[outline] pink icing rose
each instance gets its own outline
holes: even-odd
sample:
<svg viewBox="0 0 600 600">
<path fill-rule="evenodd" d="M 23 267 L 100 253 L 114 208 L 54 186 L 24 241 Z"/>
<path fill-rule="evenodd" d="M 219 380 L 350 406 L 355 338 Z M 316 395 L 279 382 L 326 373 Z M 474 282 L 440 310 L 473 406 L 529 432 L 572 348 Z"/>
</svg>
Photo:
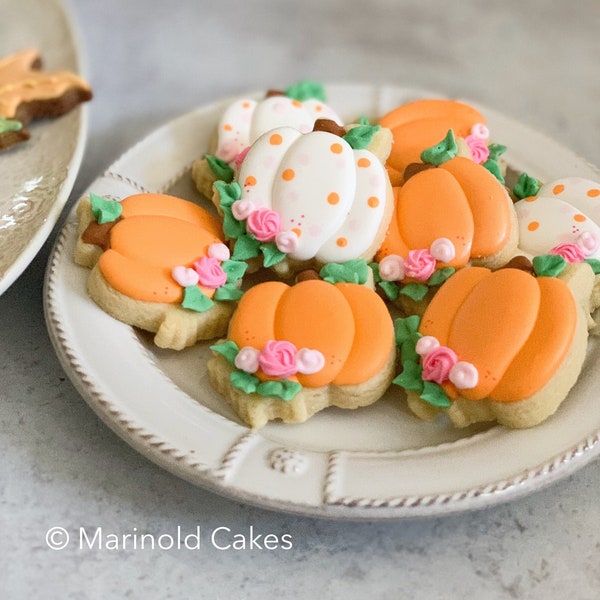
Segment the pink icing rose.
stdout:
<svg viewBox="0 0 600 600">
<path fill-rule="evenodd" d="M 215 289 L 224 285 L 227 280 L 227 276 L 216 258 L 206 256 L 193 263 L 194 267 L 199 277 L 199 283 L 208 288 Z"/>
<path fill-rule="evenodd" d="M 255 373 L 259 368 L 259 359 L 260 351 L 250 346 L 245 346 L 240 349 L 234 360 L 235 367 L 243 371 L 250 373 Z"/>
<path fill-rule="evenodd" d="M 238 200 L 233 203 L 231 207 L 232 213 L 235 219 L 239 221 L 242 221 L 248 218 L 251 213 L 256 210 L 255 204 L 250 200 Z"/>
<path fill-rule="evenodd" d="M 592 232 L 587 231 L 582 233 L 577 240 L 577 244 L 582 250 L 585 256 L 590 256 L 598 250 L 600 246 L 600 237 Z"/>
<path fill-rule="evenodd" d="M 270 340 L 265 345 L 260 353 L 258 360 L 260 367 L 266 375 L 283 378 L 288 377 L 297 373 L 296 359 L 297 349 L 291 342 L 285 341 Z"/>
<path fill-rule="evenodd" d="M 471 363 L 464 361 L 458 361 L 451 369 L 449 375 L 449 380 L 454 384 L 457 389 L 471 389 L 477 386 L 479 376 L 477 368 Z"/>
<path fill-rule="evenodd" d="M 430 252 L 437 261 L 447 263 L 454 259 L 456 255 L 455 247 L 452 241 L 447 238 L 438 238 L 430 245 Z"/>
<path fill-rule="evenodd" d="M 278 213 L 270 209 L 262 207 L 257 209 L 250 213 L 247 219 L 247 225 L 248 231 L 254 235 L 256 239 L 262 242 L 269 242 L 274 240 L 281 227 L 281 220 Z"/>
<path fill-rule="evenodd" d="M 484 162 L 489 156 L 489 149 L 487 145 L 486 140 L 481 138 L 474 135 L 470 135 L 465 138 L 465 141 L 471 153 L 474 162 L 480 164 Z"/>
<path fill-rule="evenodd" d="M 471 129 L 471 135 L 478 138 L 485 140 L 489 138 L 490 133 L 488 128 L 485 124 L 481 123 L 476 123 Z"/>
<path fill-rule="evenodd" d="M 422 379 L 425 381 L 432 381 L 436 383 L 441 384 L 448 379 L 451 369 L 459 361 L 456 353 L 449 348 L 444 346 L 440 346 L 430 351 L 423 359 L 422 366 Z"/>
<path fill-rule="evenodd" d="M 395 254 L 391 254 L 382 259 L 379 264 L 379 274 L 382 280 L 387 281 L 401 281 L 406 276 L 405 269 L 405 260 L 400 256 Z"/>
<path fill-rule="evenodd" d="M 311 374 L 319 372 L 325 365 L 325 360 L 324 356 L 320 351 L 307 348 L 301 348 L 297 353 L 295 359 L 298 372 L 304 374 Z"/>
<path fill-rule="evenodd" d="M 436 258 L 426 249 L 420 249 L 416 250 L 411 250 L 404 262 L 405 273 L 407 277 L 411 277 L 421 282 L 427 281 L 435 271 L 436 265 Z"/>
<path fill-rule="evenodd" d="M 293 252 L 297 250 L 299 245 L 299 237 L 295 232 L 291 231 L 280 231 L 275 238 L 275 242 L 278 249 L 282 252 L 287 254 Z"/>
<path fill-rule="evenodd" d="M 559 255 L 563 257 L 567 262 L 572 263 L 579 263 L 583 261 L 585 257 L 585 253 L 581 247 L 575 244 L 568 243 L 564 243 L 556 246 L 550 250 L 550 254 Z"/>
<path fill-rule="evenodd" d="M 219 261 L 223 262 L 229 260 L 230 256 L 230 251 L 228 247 L 223 243 L 217 242 L 209 245 L 207 252 L 207 256 L 214 258 Z"/>
</svg>

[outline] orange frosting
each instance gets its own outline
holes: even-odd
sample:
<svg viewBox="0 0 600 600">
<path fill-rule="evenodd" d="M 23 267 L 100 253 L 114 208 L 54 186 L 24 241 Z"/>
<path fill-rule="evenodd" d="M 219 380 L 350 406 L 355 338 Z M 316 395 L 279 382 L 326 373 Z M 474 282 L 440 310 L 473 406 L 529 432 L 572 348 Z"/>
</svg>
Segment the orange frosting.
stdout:
<svg viewBox="0 0 600 600">
<path fill-rule="evenodd" d="M 61 97 L 68 89 L 77 88 L 91 96 L 88 84 L 72 73 L 64 71 L 47 72 L 40 71 L 34 68 L 40 62 L 38 52 L 33 49 L 28 49 L 0 60 L 0 117 L 7 118 L 14 118 L 17 114 L 17 109 L 21 104 Z"/>
<path fill-rule="evenodd" d="M 438 99 L 424 99 L 405 104 L 394 109 L 379 120 L 380 126 L 388 128 L 392 131 L 394 142 L 391 153 L 387 160 L 387 164 L 394 170 L 401 174 L 409 163 L 420 161 L 420 155 L 423 150 L 438 143 L 446 134 L 448 129 L 452 129 L 457 137 L 466 137 L 473 126 L 478 123 L 486 124 L 485 118 L 474 108 L 466 104 L 450 100 Z"/>
<path fill-rule="evenodd" d="M 512 226 L 510 208 L 503 186 L 483 167 L 463 157 L 456 157 L 436 168 L 424 170 L 414 175 L 400 188 L 394 188 L 395 198 L 394 216 L 376 258 L 380 260 L 391 253 L 406 257 L 409 250 L 428 248 L 434 240 L 444 237 L 452 241 L 457 255 L 448 265 L 459 267 L 466 265 L 470 258 L 490 256 L 498 252 L 509 239 Z"/>
<path fill-rule="evenodd" d="M 518 401 L 529 397 L 542 388 L 554 374 L 568 353 L 574 334 L 577 320 L 576 303 L 566 283 L 554 278 L 535 278 L 521 270 L 509 268 L 493 272 L 484 268 L 468 268 L 458 272 L 443 285 L 425 311 L 419 330 L 422 334 L 436 337 L 442 345 L 451 348 L 461 360 L 472 363 L 478 369 L 479 381 L 476 387 L 457 392 L 451 384 L 444 386 L 452 397 L 461 396 L 473 400 L 488 398 L 502 402 Z"/>
<path fill-rule="evenodd" d="M 210 244 L 219 242 L 220 226 L 218 219 L 198 206 L 178 198 L 160 194 L 139 194 L 124 199 L 122 217 L 110 231 L 110 248 L 101 255 L 98 265 L 104 277 L 113 288 L 130 298 L 151 302 L 179 303 L 182 298 L 182 288 L 170 275 L 175 266 L 190 266 L 205 254 Z M 214 296 L 214 289 L 200 288 L 209 297 Z"/>
<path fill-rule="evenodd" d="M 312 279 L 303 281 L 291 287 L 281 282 L 268 282 L 254 286 L 242 298 L 230 323 L 228 337 L 241 348 L 250 345 L 260 350 L 271 339 L 290 341 L 298 348 L 307 348 L 320 351 L 325 357 L 325 367 L 318 372 L 310 375 L 297 374 L 295 378 L 304 386 L 313 388 L 323 386 L 332 382 L 338 385 L 353 385 L 366 381 L 383 368 L 393 345 L 393 324 L 384 303 L 371 289 L 354 284 L 331 284 L 320 280 Z M 263 380 L 268 378 L 259 370 L 255 375 Z"/>
<path fill-rule="evenodd" d="M 495 177 L 486 169 L 464 157 L 457 157 L 442 164 L 441 168 L 452 174 L 460 185 L 470 206 L 474 222 L 474 230 L 472 242 L 471 255 L 477 257 L 492 255 L 501 249 L 510 237 L 510 207 L 507 201 L 505 190 Z"/>
</svg>

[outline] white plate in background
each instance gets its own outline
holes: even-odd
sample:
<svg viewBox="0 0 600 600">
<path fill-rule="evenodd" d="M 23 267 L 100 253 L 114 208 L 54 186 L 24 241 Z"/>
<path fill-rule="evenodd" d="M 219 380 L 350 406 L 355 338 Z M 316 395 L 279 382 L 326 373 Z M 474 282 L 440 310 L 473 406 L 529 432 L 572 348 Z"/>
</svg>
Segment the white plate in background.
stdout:
<svg viewBox="0 0 600 600">
<path fill-rule="evenodd" d="M 34 121 L 28 127 L 31 133 L 30 139 L 0 153 L 0 278 L 0 295 L 15 281 L 33 259 L 53 229 L 70 194 L 82 159 L 87 127 L 87 109 L 85 104 L 58 118 Z M 0 58 L 27 48 L 37 48 L 41 54 L 44 70 L 67 70 L 81 74 L 81 59 L 72 22 L 62 2 L 58 0 L 0 0 L 0 14 L 4 17 L 0 21 Z"/>
</svg>

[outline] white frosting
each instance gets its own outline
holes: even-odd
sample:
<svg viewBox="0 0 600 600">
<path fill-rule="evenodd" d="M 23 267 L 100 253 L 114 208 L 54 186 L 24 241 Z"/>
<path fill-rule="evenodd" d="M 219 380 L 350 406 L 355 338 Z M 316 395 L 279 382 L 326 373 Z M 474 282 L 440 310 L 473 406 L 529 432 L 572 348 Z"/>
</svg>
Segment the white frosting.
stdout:
<svg viewBox="0 0 600 600">
<path fill-rule="evenodd" d="M 363 255 L 372 244 L 380 228 L 385 211 L 385 201 L 387 194 L 387 181 L 383 166 L 368 150 L 354 150 L 357 183 L 355 196 L 348 215 L 341 226 L 322 246 L 316 256 L 321 262 L 343 262 Z M 338 240 L 346 240 L 347 244 L 343 246 L 338 245 Z"/>
<path fill-rule="evenodd" d="M 338 115 L 326 104 L 315 99 L 311 99 L 301 102 L 283 95 L 274 95 L 259 101 L 244 99 L 237 100 L 227 107 L 219 122 L 217 148 L 215 155 L 223 160 L 230 162 L 241 152 L 256 141 L 263 134 L 278 127 L 289 126 L 303 133 L 311 131 L 317 118 L 327 118 L 343 124 Z"/>
<path fill-rule="evenodd" d="M 600 196 L 593 191 L 600 189 L 600 184 L 585 179 L 572 177 L 557 180 L 547 184 L 540 189 L 535 200 L 520 200 L 514 204 L 519 222 L 520 249 L 533 255 L 547 254 L 550 250 L 560 244 L 580 244 L 583 233 L 590 233 L 600 239 Z M 600 249 L 597 249 L 587 257 L 600 259 Z"/>
<path fill-rule="evenodd" d="M 368 150 L 355 150 L 341 137 L 321 130 L 303 135 L 288 126 L 268 131 L 253 144 L 240 169 L 239 180 L 242 190 L 241 201 L 249 200 L 257 207 L 269 208 L 280 214 L 282 231 L 290 231 L 298 234 L 298 245 L 288 254 L 294 260 L 307 260 L 316 257 L 323 262 L 343 262 L 360 256 L 371 246 L 383 220 L 387 198 L 387 175 L 380 161 Z M 278 143 L 273 145 L 273 135 Z"/>
</svg>

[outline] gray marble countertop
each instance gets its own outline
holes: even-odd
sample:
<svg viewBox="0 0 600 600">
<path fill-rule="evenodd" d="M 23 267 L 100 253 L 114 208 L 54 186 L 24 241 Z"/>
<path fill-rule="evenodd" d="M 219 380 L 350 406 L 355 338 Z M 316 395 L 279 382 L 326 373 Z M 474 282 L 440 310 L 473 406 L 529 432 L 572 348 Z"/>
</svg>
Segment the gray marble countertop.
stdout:
<svg viewBox="0 0 600 600">
<path fill-rule="evenodd" d="M 497 598 L 596 599 L 600 592 L 600 461 L 592 462 L 568 478 L 517 501 L 479 511 L 445 517 L 392 522 L 336 522 L 297 517 L 244 506 L 192 486 L 147 461 L 103 425 L 71 385 L 55 355 L 45 327 L 42 300 L 43 276 L 57 228 L 29 267 L 0 299 L 0 595 L 4 598 L 293 598 L 396 599 Z M 308 77 L 322 81 L 391 83 L 474 99 L 543 131 L 594 164 L 600 164 L 600 5 L 597 0 L 506 0 L 500 2 L 417 0 L 324 0 L 282 1 L 130 0 L 72 0 L 72 5 L 96 98 L 90 104 L 88 145 L 69 205 L 120 154 L 160 124 L 195 107 L 227 95 L 283 85 Z M 54 527 L 102 529 L 120 535 L 135 531 L 174 534 L 179 526 L 184 533 L 227 527 L 234 533 L 289 534 L 294 544 L 289 550 L 220 550 L 207 543 L 196 549 L 50 550 L 45 543 L 46 531 Z"/>
</svg>

